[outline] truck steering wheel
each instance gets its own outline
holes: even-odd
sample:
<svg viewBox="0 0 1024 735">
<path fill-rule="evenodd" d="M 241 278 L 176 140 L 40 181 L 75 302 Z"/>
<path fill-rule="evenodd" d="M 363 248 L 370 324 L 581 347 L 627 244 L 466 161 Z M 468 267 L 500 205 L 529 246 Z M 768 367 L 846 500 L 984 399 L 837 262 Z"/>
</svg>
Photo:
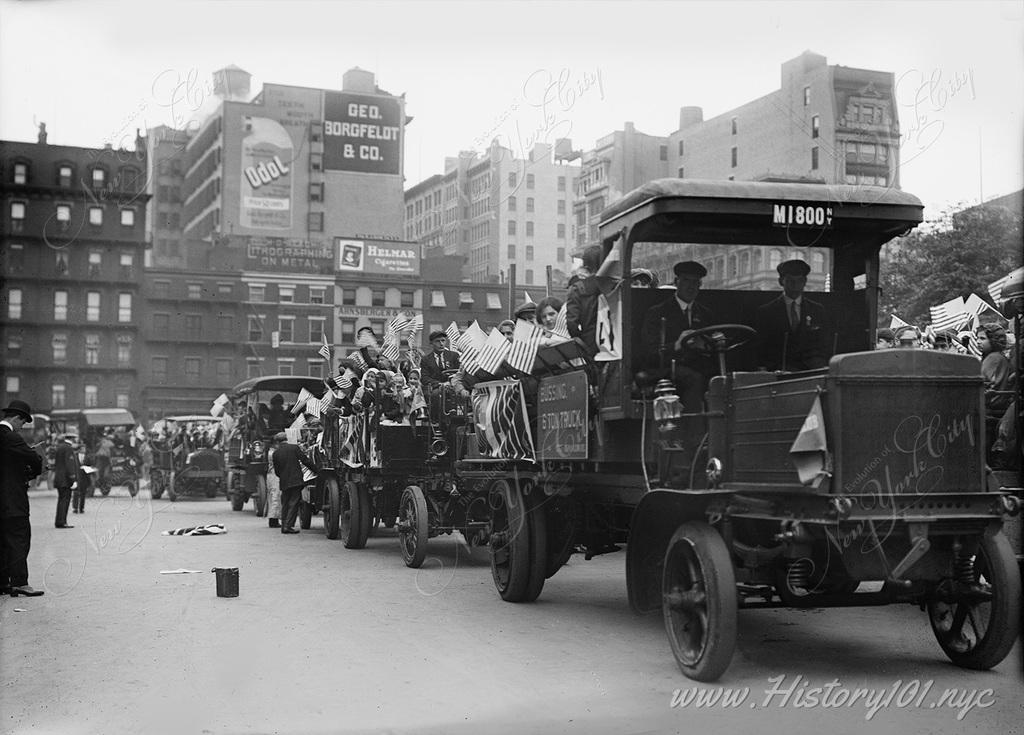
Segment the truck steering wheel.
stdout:
<svg viewBox="0 0 1024 735">
<path fill-rule="evenodd" d="M 725 375 L 725 353 L 732 351 L 750 342 L 756 335 L 756 331 L 747 325 L 737 324 L 720 324 L 701 328 L 693 331 L 682 340 L 681 347 L 692 350 L 706 356 L 716 355 L 718 359 L 719 375 Z"/>
</svg>

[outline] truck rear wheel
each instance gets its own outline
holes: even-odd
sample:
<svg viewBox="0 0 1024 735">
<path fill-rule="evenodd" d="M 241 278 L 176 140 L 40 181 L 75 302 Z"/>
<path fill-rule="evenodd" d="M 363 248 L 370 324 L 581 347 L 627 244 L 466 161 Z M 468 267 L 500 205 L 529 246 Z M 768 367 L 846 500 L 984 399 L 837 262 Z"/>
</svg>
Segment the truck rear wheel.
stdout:
<svg viewBox="0 0 1024 735">
<path fill-rule="evenodd" d="M 986 670 L 998 665 L 1009 653 L 1019 633 L 1021 609 L 1021 581 L 1014 553 L 1005 535 L 1001 532 L 982 537 L 972 564 L 972 582 L 948 580 L 940 586 L 938 593 L 947 592 L 940 598 L 930 600 L 927 606 L 931 627 L 942 649 L 953 663 L 963 668 Z"/>
<path fill-rule="evenodd" d="M 340 534 L 341 492 L 336 477 L 330 476 L 325 479 L 325 492 L 324 521 L 326 536 L 328 539 L 335 540 L 339 538 Z"/>
<path fill-rule="evenodd" d="M 666 630 L 673 653 L 681 670 L 688 678 L 704 682 L 717 680 L 729 666 L 736 646 L 737 600 L 734 568 L 727 548 L 719 533 L 704 522 L 686 522 L 677 529 L 667 547 L 662 580 L 662 608 Z"/>
<path fill-rule="evenodd" d="M 546 545 L 546 533 L 541 522 L 535 522 L 543 512 L 543 508 L 527 504 L 527 499 L 516 484 L 504 478 L 492 483 L 489 500 L 491 511 L 491 529 L 489 534 L 492 576 L 496 589 L 503 600 L 511 602 L 533 601 L 539 596 L 545 577 L 547 559 L 543 549 Z"/>
<path fill-rule="evenodd" d="M 429 536 L 429 514 L 426 500 L 421 488 L 414 485 L 406 488 L 403 492 L 400 503 L 399 527 L 399 540 L 404 561 L 409 568 L 419 568 L 425 559 L 427 544 Z"/>
</svg>

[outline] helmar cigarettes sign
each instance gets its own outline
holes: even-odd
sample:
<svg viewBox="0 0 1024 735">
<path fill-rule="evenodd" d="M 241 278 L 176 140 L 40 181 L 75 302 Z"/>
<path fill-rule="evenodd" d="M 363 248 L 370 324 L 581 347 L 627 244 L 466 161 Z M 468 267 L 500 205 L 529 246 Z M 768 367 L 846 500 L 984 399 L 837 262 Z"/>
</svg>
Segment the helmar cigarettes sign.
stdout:
<svg viewBox="0 0 1024 735">
<path fill-rule="evenodd" d="M 337 256 L 337 270 L 341 272 L 356 272 L 378 274 L 407 275 L 416 276 L 420 275 L 420 244 L 412 242 L 392 241 L 381 241 L 357 239 L 335 238 L 335 244 Z"/>
</svg>

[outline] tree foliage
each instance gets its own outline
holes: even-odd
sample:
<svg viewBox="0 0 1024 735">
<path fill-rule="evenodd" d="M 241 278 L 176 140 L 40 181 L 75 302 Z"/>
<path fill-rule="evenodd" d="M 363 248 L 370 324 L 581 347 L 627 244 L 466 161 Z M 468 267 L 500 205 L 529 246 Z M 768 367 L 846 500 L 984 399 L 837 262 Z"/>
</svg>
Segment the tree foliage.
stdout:
<svg viewBox="0 0 1024 735">
<path fill-rule="evenodd" d="M 926 231 L 918 230 L 889 244 L 882 252 L 881 279 L 882 292 L 879 307 L 880 320 L 892 313 L 911 323 L 924 324 L 930 322 L 929 307 L 943 303 L 957 296 L 966 297 L 974 292 L 988 301 L 987 286 L 1022 264 L 1022 216 L 1004 207 L 983 205 L 955 212 L 946 211 L 932 229 Z"/>
</svg>

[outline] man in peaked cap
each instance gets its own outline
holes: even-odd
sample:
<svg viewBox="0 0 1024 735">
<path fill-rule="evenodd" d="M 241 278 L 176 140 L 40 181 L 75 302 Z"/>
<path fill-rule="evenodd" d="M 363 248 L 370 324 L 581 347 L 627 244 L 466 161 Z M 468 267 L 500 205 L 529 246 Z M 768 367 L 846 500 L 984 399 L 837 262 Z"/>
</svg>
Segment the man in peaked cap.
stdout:
<svg viewBox="0 0 1024 735">
<path fill-rule="evenodd" d="M 516 320 L 521 319 L 533 322 L 535 319 L 537 305 L 531 301 L 524 301 L 515 308 L 513 315 Z"/>
<path fill-rule="evenodd" d="M 35 590 L 28 585 L 28 567 L 27 562 L 31 541 L 31 528 L 29 516 L 28 482 L 42 472 L 42 457 L 29 446 L 18 431 L 22 426 L 32 422 L 32 413 L 28 403 L 15 399 L 2 411 L 3 418 L 0 422 L 0 593 L 9 593 L 13 596 L 36 596 L 44 594 L 42 590 Z"/>
<path fill-rule="evenodd" d="M 420 367 L 422 384 L 425 389 L 429 389 L 439 384 L 448 382 L 450 375 L 460 367 L 459 354 L 448 349 L 448 339 L 446 333 L 440 329 L 429 333 L 429 339 L 433 351 L 422 359 Z"/>
<path fill-rule="evenodd" d="M 675 291 L 673 296 L 650 308 L 645 314 L 642 330 L 642 343 L 646 351 L 648 365 L 656 363 L 660 369 L 667 369 L 675 361 L 675 380 L 685 411 L 694 412 L 702 410 L 704 392 L 709 378 L 715 371 L 715 366 L 709 358 L 683 346 L 684 339 L 693 331 L 715 324 L 710 309 L 697 301 L 702 279 L 708 274 L 706 268 L 696 261 L 683 261 L 673 267 Z"/>
<path fill-rule="evenodd" d="M 777 265 L 778 281 L 784 291 L 779 296 L 756 310 L 753 321 L 757 334 L 759 365 L 770 370 L 796 371 L 822 368 L 828 365 L 830 332 L 824 306 L 805 297 L 804 292 L 810 267 L 804 260 L 792 259 Z"/>
</svg>

